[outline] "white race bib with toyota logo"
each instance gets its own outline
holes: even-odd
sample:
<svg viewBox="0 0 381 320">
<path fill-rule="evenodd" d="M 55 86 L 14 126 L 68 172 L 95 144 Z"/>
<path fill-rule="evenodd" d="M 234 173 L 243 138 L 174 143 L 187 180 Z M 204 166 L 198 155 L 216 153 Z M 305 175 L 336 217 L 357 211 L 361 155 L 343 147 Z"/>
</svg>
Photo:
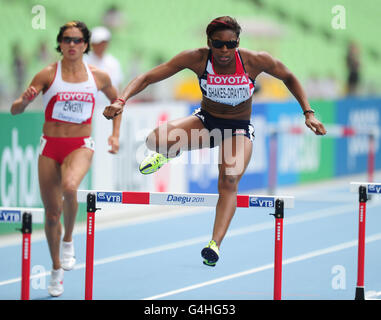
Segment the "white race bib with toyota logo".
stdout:
<svg viewBox="0 0 381 320">
<path fill-rule="evenodd" d="M 216 75 L 208 74 L 207 78 L 206 91 L 206 97 L 214 101 L 234 106 L 250 98 L 252 94 L 250 87 L 250 83 L 249 78 L 246 74 L 234 75 Z"/>
<path fill-rule="evenodd" d="M 95 100 L 92 93 L 80 92 L 58 92 L 56 101 L 53 108 L 52 115 L 53 119 L 67 122 L 76 123 L 82 123 L 92 117 L 92 114 Z"/>
</svg>

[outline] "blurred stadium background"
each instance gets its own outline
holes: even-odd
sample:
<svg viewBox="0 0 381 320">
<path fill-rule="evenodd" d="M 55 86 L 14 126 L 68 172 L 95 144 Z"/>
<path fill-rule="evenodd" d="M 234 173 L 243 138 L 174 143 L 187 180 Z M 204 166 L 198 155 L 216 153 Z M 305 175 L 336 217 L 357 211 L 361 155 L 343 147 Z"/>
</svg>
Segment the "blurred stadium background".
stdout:
<svg viewBox="0 0 381 320">
<path fill-rule="evenodd" d="M 381 43 L 376 35 L 381 26 L 379 1 L 371 0 L 320 0 L 191 0 L 116 0 L 110 1 L 0 0 L 0 26 L 2 33 L 0 40 L 0 206 L 41 206 L 37 175 L 38 144 L 43 120 L 40 95 L 28 108 L 25 114 L 13 118 L 9 113 L 11 103 L 24 90 L 36 73 L 48 64 L 58 60 L 61 56 L 55 51 L 58 28 L 70 20 L 82 20 L 91 28 L 102 25 L 111 29 L 112 37 L 108 51 L 120 61 L 124 78 L 122 88 L 135 76 L 167 60 L 180 51 L 206 45 L 205 28 L 210 21 L 218 16 L 229 15 L 235 17 L 242 26 L 241 47 L 259 51 L 267 51 L 285 63 L 301 81 L 319 118 L 326 124 L 337 124 L 355 127 L 380 128 L 381 96 Z M 144 144 L 145 134 L 160 122 L 190 114 L 201 98 L 196 75 L 185 70 L 172 78 L 150 87 L 131 101 L 131 107 L 123 115 L 120 154 L 112 159 L 107 154 L 106 129 L 100 106 L 94 120 L 94 134 L 103 137 L 103 141 L 98 140 L 93 166 L 82 185 L 87 189 L 204 192 L 216 192 L 217 166 L 199 165 L 188 167 L 186 161 L 165 167 L 152 177 L 143 178 L 138 172 L 136 159 Z M 325 137 L 317 139 L 311 135 L 295 136 L 283 135 L 279 137 L 276 182 L 280 185 L 298 184 L 353 174 L 367 174 L 369 146 L 367 137 Z M 241 191 L 268 187 L 270 173 L 269 138 L 265 130 L 272 124 L 303 124 L 303 117 L 298 106 L 281 81 L 261 74 L 257 79 L 260 87 L 254 98 L 253 119 L 256 130 L 253 160 L 240 184 Z M 356 91 L 349 96 L 347 89 L 348 68 L 347 57 L 350 43 L 359 49 L 360 80 Z M 381 169 L 379 141 L 378 136 L 375 143 L 375 170 Z M 103 163 L 112 163 L 106 173 Z M 43 19 L 37 19 L 43 8 Z"/>
<path fill-rule="evenodd" d="M 285 63 L 303 82 L 313 96 L 326 97 L 344 96 L 346 89 L 347 69 L 346 58 L 349 42 L 355 42 L 360 49 L 361 65 L 361 79 L 359 94 L 370 95 L 380 93 L 381 83 L 379 72 L 381 65 L 381 44 L 376 36 L 376 32 L 381 26 L 379 18 L 380 8 L 378 1 L 368 0 L 361 1 L 349 0 L 334 1 L 294 0 L 285 1 L 269 0 L 195 0 L 191 1 L 179 0 L 145 0 L 140 2 L 129 0 L 97 1 L 15 0 L 1 0 L 1 16 L 0 25 L 2 30 L 0 58 L 0 105 L 2 109 L 9 109 L 9 103 L 19 91 L 29 83 L 33 75 L 48 63 L 54 61 L 59 57 L 55 51 L 56 37 L 59 27 L 69 20 L 83 20 L 90 28 L 100 25 L 107 25 L 111 28 L 113 37 L 109 50 L 121 62 L 125 79 L 125 83 L 138 73 L 142 72 L 168 59 L 180 51 L 206 45 L 205 28 L 211 19 L 223 15 L 230 15 L 237 18 L 243 28 L 241 39 L 241 46 L 256 50 L 266 50 Z M 176 81 L 171 83 L 170 93 L 174 99 L 197 101 L 200 96 L 195 77 L 189 73 L 183 72 Z M 263 79 L 259 98 L 270 99 L 288 99 L 289 95 L 280 83 Z M 46 11 L 46 29 L 33 29 L 32 20 L 37 14 L 32 12 L 32 7 L 42 5 Z M 334 29 L 331 23 L 336 14 L 331 11 L 337 4 L 345 7 L 345 29 Z M 149 98 L 156 99 L 153 90 Z"/>
</svg>

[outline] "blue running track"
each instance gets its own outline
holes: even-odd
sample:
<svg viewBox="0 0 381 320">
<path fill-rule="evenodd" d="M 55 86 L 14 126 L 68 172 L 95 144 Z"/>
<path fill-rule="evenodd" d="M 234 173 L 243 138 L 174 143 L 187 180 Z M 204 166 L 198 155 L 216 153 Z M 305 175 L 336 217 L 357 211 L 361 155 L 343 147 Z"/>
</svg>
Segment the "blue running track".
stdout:
<svg viewBox="0 0 381 320">
<path fill-rule="evenodd" d="M 95 235 L 94 299 L 131 300 L 149 299 L 194 300 L 271 300 L 273 296 L 274 222 L 272 208 L 238 209 L 228 233 L 221 246 L 220 259 L 214 268 L 203 266 L 200 251 L 210 239 L 215 210 L 198 208 L 197 210 L 168 215 L 158 218 L 116 222 L 111 226 L 97 227 Z M 294 190 L 288 188 L 278 194 L 295 196 L 295 209 L 285 209 L 283 251 L 283 269 L 282 298 L 288 300 L 354 300 L 357 272 L 358 194 L 349 192 L 349 183 L 327 183 L 320 185 L 312 185 Z M 46 240 L 32 233 L 32 255 L 31 266 L 32 274 L 30 299 L 52 299 L 77 300 L 84 299 L 85 283 L 85 245 L 86 237 L 84 228 L 77 227 L 74 238 L 77 261 L 75 269 L 65 273 L 63 295 L 58 298 L 51 298 L 47 291 L 51 263 Z M 381 249 L 381 199 L 374 198 L 367 205 L 365 268 L 365 290 L 369 298 L 381 298 L 381 261 L 379 253 Z M 20 298 L 21 252 L 21 234 L 19 242 L 0 242 L 0 300 L 15 300 Z"/>
</svg>

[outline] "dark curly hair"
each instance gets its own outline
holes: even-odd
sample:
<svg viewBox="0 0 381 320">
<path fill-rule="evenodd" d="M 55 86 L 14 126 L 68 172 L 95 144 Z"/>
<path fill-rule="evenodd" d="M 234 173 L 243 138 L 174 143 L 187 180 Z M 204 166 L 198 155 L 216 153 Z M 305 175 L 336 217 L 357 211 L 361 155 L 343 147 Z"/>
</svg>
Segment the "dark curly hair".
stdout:
<svg viewBox="0 0 381 320">
<path fill-rule="evenodd" d="M 82 32 L 84 40 L 85 43 L 88 44 L 87 48 L 84 53 L 88 53 L 90 50 L 90 46 L 89 42 L 90 42 L 91 33 L 90 31 L 84 22 L 78 21 L 71 21 L 65 24 L 66 25 L 61 26 L 59 32 L 57 36 L 57 42 L 58 44 L 56 48 L 56 51 L 61 53 L 61 49 L 59 44 L 62 42 L 63 37 L 63 33 L 68 29 L 73 27 L 77 28 Z"/>
<path fill-rule="evenodd" d="M 214 32 L 222 30 L 231 30 L 236 33 L 238 39 L 241 31 L 241 27 L 235 19 L 229 16 L 223 16 L 221 17 L 216 18 L 209 23 L 206 29 L 206 33 L 209 39 L 213 34 Z"/>
</svg>

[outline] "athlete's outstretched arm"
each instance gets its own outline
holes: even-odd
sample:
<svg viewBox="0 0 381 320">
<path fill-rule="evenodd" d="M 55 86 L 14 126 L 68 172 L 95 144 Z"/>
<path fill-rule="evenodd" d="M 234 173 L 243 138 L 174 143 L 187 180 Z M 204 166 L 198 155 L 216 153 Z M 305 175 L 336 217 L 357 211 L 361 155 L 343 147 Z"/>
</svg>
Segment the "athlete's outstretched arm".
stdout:
<svg viewBox="0 0 381 320">
<path fill-rule="evenodd" d="M 283 81 L 283 82 L 299 103 L 303 111 L 304 112 L 312 109 L 311 108 L 304 90 L 298 79 L 296 77 L 284 64 L 267 53 L 266 52 L 262 52 L 257 55 L 256 63 L 261 67 L 261 69 L 265 72 Z M 326 130 L 323 124 L 319 120 L 315 118 L 314 113 L 308 111 L 305 115 L 305 122 L 306 126 L 310 128 L 316 135 L 322 135 L 326 134 Z"/>
<path fill-rule="evenodd" d="M 110 105 L 106 107 L 103 114 L 107 119 L 111 119 L 122 112 L 124 105 L 129 99 L 145 89 L 149 85 L 161 81 L 170 77 L 182 70 L 186 68 L 192 69 L 192 66 L 200 60 L 200 55 L 197 50 L 188 50 L 180 53 L 167 62 L 164 63 L 137 77 L 130 82 L 122 92 L 122 94 L 118 97 L 121 98 Z"/>
</svg>

